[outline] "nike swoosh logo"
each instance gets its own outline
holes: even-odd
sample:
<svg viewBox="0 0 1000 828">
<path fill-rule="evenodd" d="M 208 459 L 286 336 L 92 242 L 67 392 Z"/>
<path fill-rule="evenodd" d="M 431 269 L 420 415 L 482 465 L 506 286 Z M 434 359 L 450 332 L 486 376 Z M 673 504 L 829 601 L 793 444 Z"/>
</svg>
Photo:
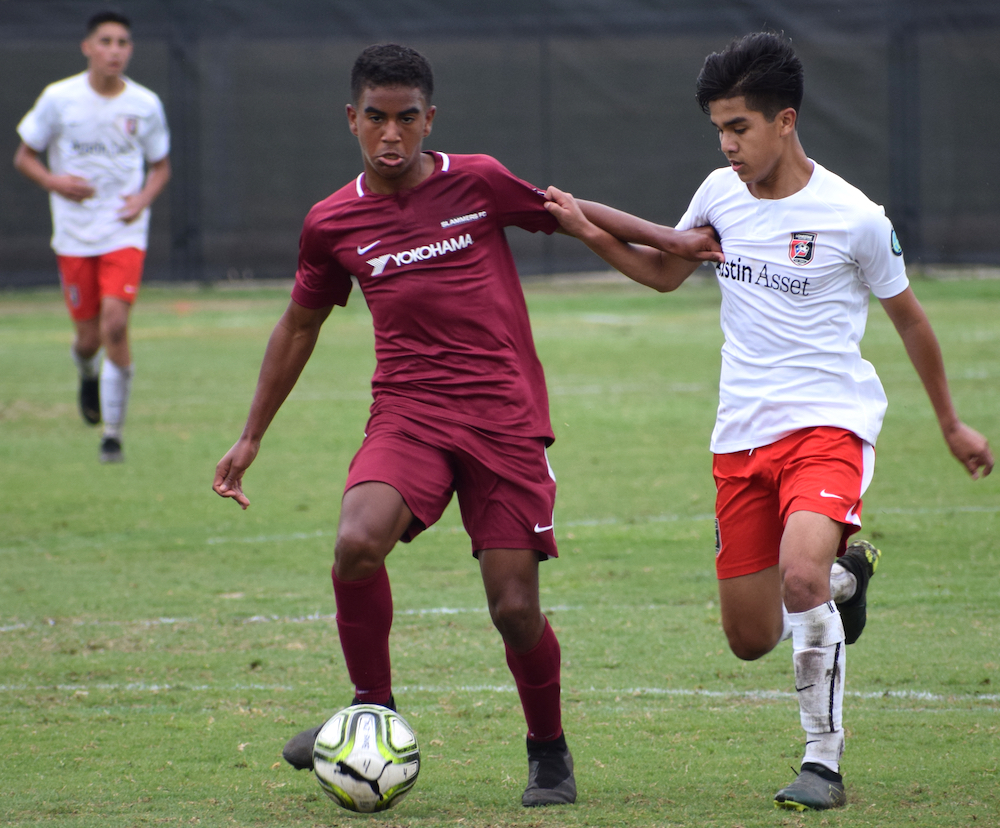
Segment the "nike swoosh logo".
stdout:
<svg viewBox="0 0 1000 828">
<path fill-rule="evenodd" d="M 553 529 L 555 524 L 551 524 L 543 527 L 536 523 L 534 527 L 534 533 L 542 533 Z"/>
<path fill-rule="evenodd" d="M 804 691 L 816 686 L 815 683 L 800 688 L 796 686 L 796 692 L 804 692 Z"/>
<path fill-rule="evenodd" d="M 840 499 L 844 499 L 843 497 L 835 494 L 827 493 L 824 488 L 820 493 L 820 497 Z"/>
<path fill-rule="evenodd" d="M 372 249 L 379 244 L 381 240 L 377 240 L 369 245 L 362 247 L 360 246 L 356 247 L 358 255 L 363 255 L 367 252 Z"/>
</svg>

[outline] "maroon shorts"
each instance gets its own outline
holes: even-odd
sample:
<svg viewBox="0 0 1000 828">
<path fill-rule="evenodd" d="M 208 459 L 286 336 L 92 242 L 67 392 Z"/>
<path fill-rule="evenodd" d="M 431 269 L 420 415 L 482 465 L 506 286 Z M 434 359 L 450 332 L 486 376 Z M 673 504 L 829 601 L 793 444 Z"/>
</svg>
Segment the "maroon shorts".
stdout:
<svg viewBox="0 0 1000 828">
<path fill-rule="evenodd" d="M 131 305 L 136 299 L 143 272 L 145 251 L 134 248 L 124 248 L 104 254 L 84 257 L 72 256 L 56 256 L 66 304 L 72 318 L 78 322 L 96 318 L 100 311 L 101 300 L 106 296 L 115 297 Z"/>
<path fill-rule="evenodd" d="M 778 564 L 781 537 L 789 516 L 796 511 L 817 512 L 845 525 L 839 555 L 844 551 L 848 537 L 859 529 L 863 494 L 870 482 L 874 466 L 874 449 L 850 431 L 832 427 L 817 427 L 797 431 L 772 444 L 751 450 L 714 455 L 713 468 L 717 489 L 716 514 L 717 535 L 716 564 L 718 579 L 724 579 L 754 573 Z"/>
<path fill-rule="evenodd" d="M 409 541 L 440 518 L 453 494 L 457 493 L 463 524 L 471 539 L 473 555 L 485 549 L 534 549 L 543 557 L 557 557 L 553 515 L 556 485 L 542 438 L 523 438 L 487 432 L 446 420 L 420 417 L 416 419 L 393 412 L 373 414 L 367 425 L 365 439 L 350 465 L 345 491 L 363 482 L 384 482 L 397 490 L 415 518 L 401 540 Z"/>
</svg>

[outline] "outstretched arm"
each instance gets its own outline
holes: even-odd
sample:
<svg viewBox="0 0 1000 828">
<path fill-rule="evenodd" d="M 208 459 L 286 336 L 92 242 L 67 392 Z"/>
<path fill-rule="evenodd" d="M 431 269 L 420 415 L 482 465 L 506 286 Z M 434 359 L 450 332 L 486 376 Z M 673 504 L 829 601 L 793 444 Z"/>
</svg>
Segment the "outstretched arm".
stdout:
<svg viewBox="0 0 1000 828">
<path fill-rule="evenodd" d="M 939 344 L 928 319 L 910 287 L 895 297 L 880 300 L 901 338 L 908 355 L 930 399 L 944 437 L 952 453 L 976 480 L 991 473 L 994 461 L 986 438 L 960 420 L 952 403 Z"/>
<path fill-rule="evenodd" d="M 213 490 L 221 496 L 235 499 L 245 510 L 250 504 L 242 489 L 243 474 L 256 457 L 264 433 L 280 407 L 294 386 L 313 350 L 323 323 L 330 314 L 332 306 L 315 310 L 304 308 L 292 300 L 273 331 L 266 349 L 257 385 L 246 424 L 239 439 L 220 461 L 216 468 Z"/>
<path fill-rule="evenodd" d="M 695 270 L 701 261 L 724 261 L 721 249 L 710 227 L 683 232 L 655 224 L 595 202 L 577 201 L 573 196 L 554 187 L 549 187 L 546 193 L 548 200 L 546 207 L 559 221 L 564 230 L 582 241 L 608 263 L 633 280 L 662 292 L 675 290 Z"/>
</svg>

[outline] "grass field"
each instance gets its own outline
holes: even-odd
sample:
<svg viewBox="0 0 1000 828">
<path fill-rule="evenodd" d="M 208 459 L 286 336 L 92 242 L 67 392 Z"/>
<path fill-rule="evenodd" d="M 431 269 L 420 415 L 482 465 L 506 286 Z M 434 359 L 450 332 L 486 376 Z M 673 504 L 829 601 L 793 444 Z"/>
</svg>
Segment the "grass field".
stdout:
<svg viewBox="0 0 1000 828">
<path fill-rule="evenodd" d="M 713 564 L 713 489 L 707 445 L 716 407 L 719 345 L 717 288 L 697 280 L 670 297 L 622 284 L 529 286 L 528 294 L 538 350 L 547 369 L 557 441 L 549 452 L 560 483 L 556 519 L 561 558 L 543 566 L 543 602 L 562 643 L 564 718 L 581 796 L 575 807 L 526 812 L 519 803 L 526 775 L 523 718 L 454 504 L 439 525 L 389 557 L 396 609 L 392 643 L 396 697 L 424 749 L 421 779 L 407 800 L 385 816 L 351 817 L 324 797 L 314 779 L 279 761 L 287 737 L 324 719 L 352 697 L 335 632 L 329 570 L 342 483 L 366 419 L 373 338 L 363 301 L 334 312 L 303 378 L 276 419 L 245 482 L 252 506 L 244 513 L 209 490 L 215 464 L 241 431 L 267 336 L 288 299 L 286 290 L 145 289 L 134 315 L 135 382 L 122 466 L 97 464 L 98 434 L 77 416 L 68 319 L 55 292 L 0 294 L 0 825 L 408 826 L 413 828 L 511 826 L 996 826 L 1000 819 L 1000 474 L 973 484 L 948 454 L 918 381 L 881 309 L 873 307 L 863 351 L 878 367 L 890 399 L 874 483 L 865 499 L 865 531 L 886 553 L 871 591 L 867 633 L 848 653 L 845 774 L 850 804 L 839 812 L 798 815 L 772 810 L 771 797 L 799 764 L 801 741 L 788 644 L 757 663 L 742 663 L 729 653 L 721 632 Z M 916 282 L 942 342 L 960 412 L 1000 447 L 1000 281 Z"/>
</svg>

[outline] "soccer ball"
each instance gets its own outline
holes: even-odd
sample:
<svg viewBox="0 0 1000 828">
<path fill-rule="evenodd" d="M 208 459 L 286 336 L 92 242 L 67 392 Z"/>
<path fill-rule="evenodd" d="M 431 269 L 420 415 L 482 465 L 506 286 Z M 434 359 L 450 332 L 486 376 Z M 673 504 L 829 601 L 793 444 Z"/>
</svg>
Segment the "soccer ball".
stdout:
<svg viewBox="0 0 1000 828">
<path fill-rule="evenodd" d="M 340 711 L 325 723 L 316 737 L 313 750 L 314 770 L 320 784 L 326 794 L 344 808 L 351 811 L 367 813 L 385 810 L 402 800 L 416 782 L 420 765 L 420 754 L 415 735 L 405 720 L 392 709 L 372 704 L 358 704 Z"/>
</svg>

